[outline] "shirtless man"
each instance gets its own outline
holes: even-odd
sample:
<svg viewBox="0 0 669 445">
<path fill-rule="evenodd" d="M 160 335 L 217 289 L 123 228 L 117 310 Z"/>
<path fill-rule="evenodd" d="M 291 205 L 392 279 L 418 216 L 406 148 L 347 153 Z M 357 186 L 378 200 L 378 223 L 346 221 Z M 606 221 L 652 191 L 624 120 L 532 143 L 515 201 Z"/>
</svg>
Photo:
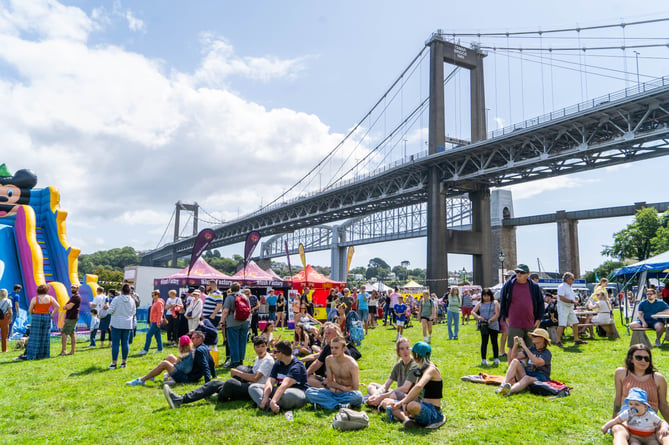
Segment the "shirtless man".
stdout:
<svg viewBox="0 0 669 445">
<path fill-rule="evenodd" d="M 331 355 L 326 358 L 327 377 L 323 382 L 325 388 L 309 388 L 306 392 L 306 399 L 317 408 L 321 407 L 327 409 L 333 410 L 343 407 L 358 407 L 362 405 L 363 400 L 361 392 L 358 390 L 359 384 L 359 369 L 356 361 L 351 357 L 345 354 L 346 343 L 343 337 L 337 336 L 330 342 Z"/>
<path fill-rule="evenodd" d="M 307 370 L 308 382 L 310 387 L 317 388 L 324 388 L 323 383 L 326 377 L 327 366 L 324 366 L 327 358 L 331 353 L 330 343 L 334 338 L 342 335 L 340 329 L 335 323 L 328 322 L 324 325 L 323 342 L 323 347 L 320 353 L 313 354 L 302 359 L 306 363 L 311 363 Z"/>
</svg>

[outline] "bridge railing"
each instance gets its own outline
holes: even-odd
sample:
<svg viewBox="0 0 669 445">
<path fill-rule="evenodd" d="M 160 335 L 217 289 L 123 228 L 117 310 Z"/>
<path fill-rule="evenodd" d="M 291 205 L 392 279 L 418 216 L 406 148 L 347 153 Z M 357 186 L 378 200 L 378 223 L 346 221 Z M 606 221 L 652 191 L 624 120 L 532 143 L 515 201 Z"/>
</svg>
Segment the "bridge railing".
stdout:
<svg viewBox="0 0 669 445">
<path fill-rule="evenodd" d="M 511 133 L 515 131 L 528 128 L 581 112 L 590 109 L 610 103 L 617 100 L 650 92 L 656 89 L 664 87 L 669 85 L 669 80 L 668 76 L 664 76 L 651 81 L 646 82 L 612 93 L 602 96 L 574 105 L 567 107 L 502 128 L 488 132 L 488 139 L 492 139 L 498 137 Z"/>
</svg>

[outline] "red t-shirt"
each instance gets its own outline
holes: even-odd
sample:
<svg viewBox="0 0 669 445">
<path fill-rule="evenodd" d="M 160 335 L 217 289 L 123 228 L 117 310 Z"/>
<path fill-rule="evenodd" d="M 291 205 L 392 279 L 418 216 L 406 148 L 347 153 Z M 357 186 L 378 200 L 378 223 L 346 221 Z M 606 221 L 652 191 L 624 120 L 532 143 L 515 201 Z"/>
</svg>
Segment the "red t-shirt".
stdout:
<svg viewBox="0 0 669 445">
<path fill-rule="evenodd" d="M 522 284 L 515 282 L 512 291 L 511 301 L 508 313 L 508 326 L 512 328 L 520 328 L 529 329 L 534 327 L 534 309 L 531 295 L 529 282 Z"/>
<path fill-rule="evenodd" d="M 669 289 L 665 287 L 665 288 L 662 289 L 661 294 L 662 299 L 669 304 Z"/>
</svg>

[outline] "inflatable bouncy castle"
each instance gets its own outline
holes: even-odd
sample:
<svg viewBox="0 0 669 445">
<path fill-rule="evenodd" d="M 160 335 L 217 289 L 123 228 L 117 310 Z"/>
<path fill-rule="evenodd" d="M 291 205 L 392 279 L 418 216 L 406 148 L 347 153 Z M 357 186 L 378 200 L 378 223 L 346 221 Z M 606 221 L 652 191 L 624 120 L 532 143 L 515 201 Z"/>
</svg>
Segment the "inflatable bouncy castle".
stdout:
<svg viewBox="0 0 669 445">
<path fill-rule="evenodd" d="M 52 186 L 36 190 L 37 176 L 30 170 L 20 170 L 12 175 L 3 163 L 0 167 L 0 288 L 4 288 L 11 292 L 15 284 L 22 285 L 19 302 L 20 308 L 19 316 L 26 315 L 30 301 L 36 294 L 37 285 L 49 284 L 49 294 L 56 298 L 61 307 L 68 301 L 71 282 L 79 283 L 77 266 L 80 250 L 70 246 L 67 240 L 65 221 L 68 214 L 59 208 L 60 193 Z M 80 286 L 79 292 L 82 300 L 79 322 L 87 324 L 90 319 L 89 304 L 92 300 L 97 283 L 97 276 L 87 276 L 87 282 Z M 62 327 L 65 311 L 59 311 L 54 317 L 54 326 Z"/>
</svg>

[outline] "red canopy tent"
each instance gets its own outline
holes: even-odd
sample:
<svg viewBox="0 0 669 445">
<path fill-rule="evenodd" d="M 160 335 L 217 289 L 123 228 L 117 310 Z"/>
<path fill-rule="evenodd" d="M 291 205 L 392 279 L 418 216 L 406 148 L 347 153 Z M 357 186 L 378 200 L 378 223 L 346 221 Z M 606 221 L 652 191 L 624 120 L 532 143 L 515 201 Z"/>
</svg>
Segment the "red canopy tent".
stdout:
<svg viewBox="0 0 669 445">
<path fill-rule="evenodd" d="M 276 276 L 268 273 L 258 266 L 254 261 L 250 261 L 246 266 L 240 270 L 230 278 L 232 281 L 236 281 L 246 286 L 255 287 L 262 287 L 283 288 L 290 287 L 290 283 L 288 283 Z"/>
<path fill-rule="evenodd" d="M 345 283 L 339 282 L 331 279 L 317 272 L 311 265 L 307 265 L 304 269 L 292 277 L 293 287 L 301 293 L 305 287 L 310 287 L 314 289 L 314 292 L 312 298 L 313 303 L 317 305 L 325 305 L 327 297 L 332 287 L 339 287 L 341 291 L 345 286 Z"/>
</svg>

